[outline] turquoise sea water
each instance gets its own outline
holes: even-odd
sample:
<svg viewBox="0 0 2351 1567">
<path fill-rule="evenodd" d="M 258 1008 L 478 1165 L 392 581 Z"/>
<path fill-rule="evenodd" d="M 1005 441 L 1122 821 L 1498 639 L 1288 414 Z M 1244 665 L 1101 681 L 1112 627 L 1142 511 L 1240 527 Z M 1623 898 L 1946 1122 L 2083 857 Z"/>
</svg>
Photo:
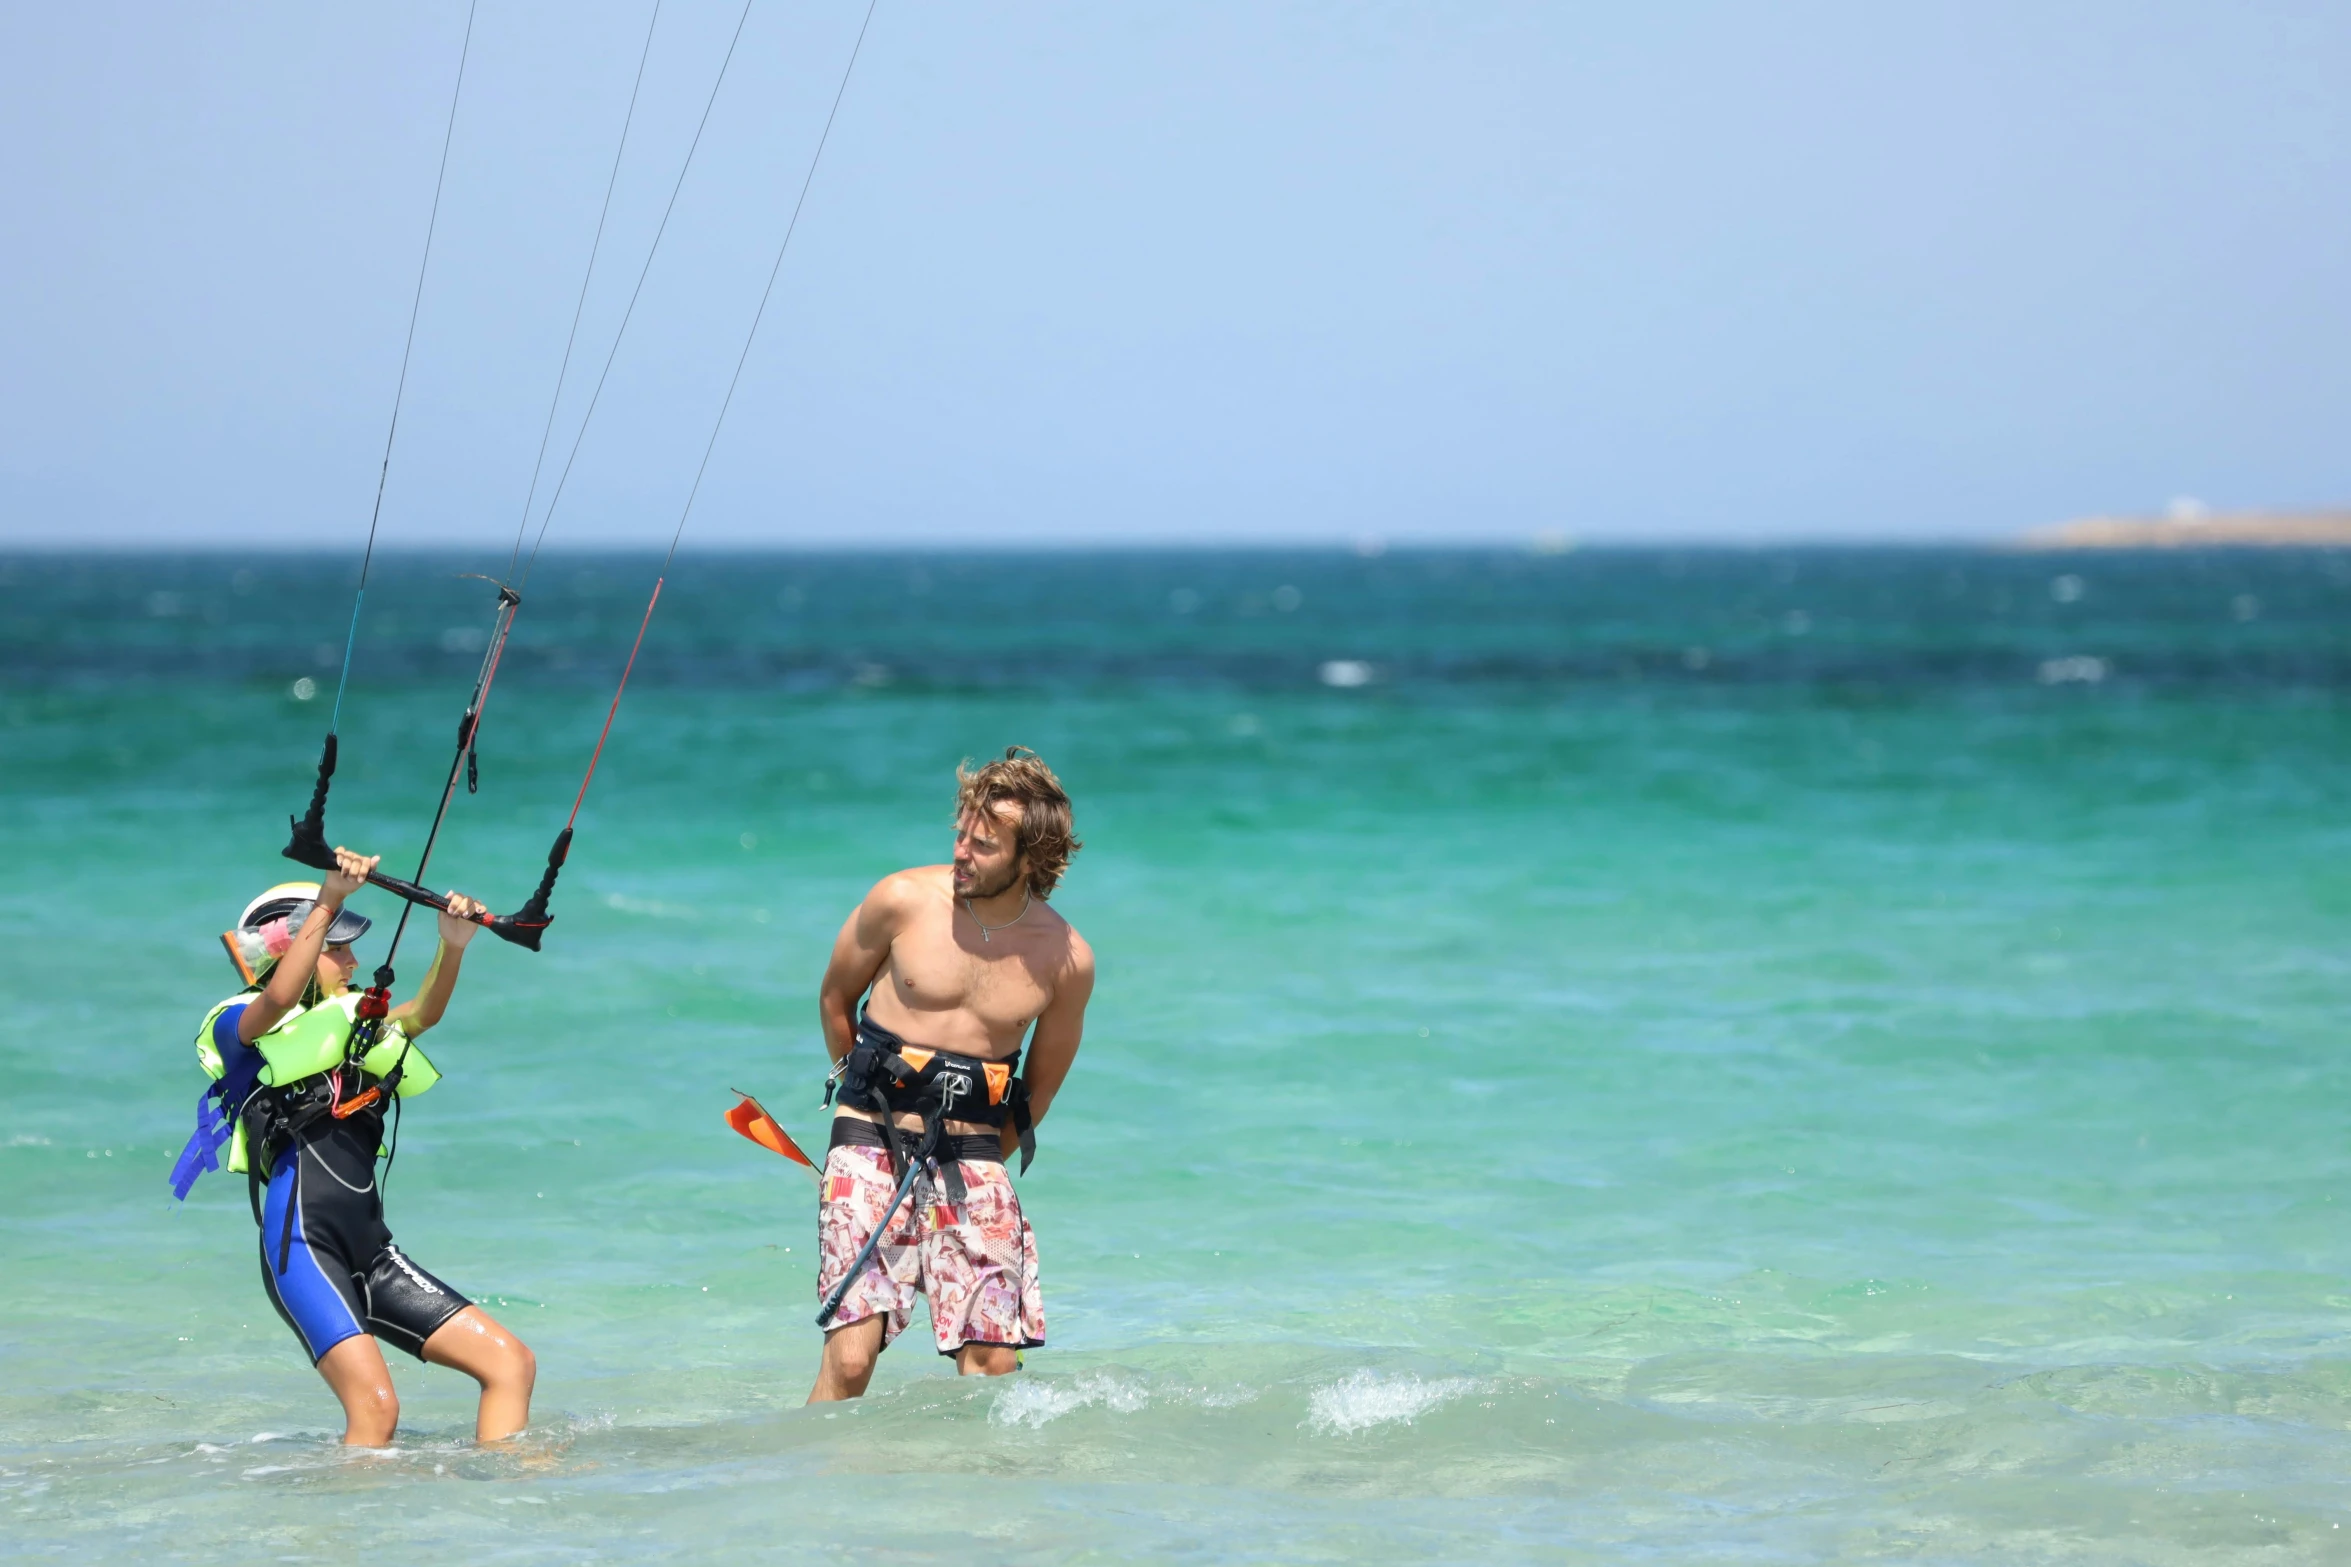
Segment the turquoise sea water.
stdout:
<svg viewBox="0 0 2351 1567">
<path fill-rule="evenodd" d="M 348 607 L 348 559 L 121 556 L 0 558 L 0 1554 L 24 1559 L 933 1560 L 2276 1562 L 2351 1560 L 2351 1143 L 2351 816 L 2351 558 L 2336 554 L 1627 553 L 698 557 L 679 567 L 587 809 L 542 956 L 480 943 L 434 1052 L 449 1079 L 406 1118 L 389 1211 L 406 1249 L 525 1334 L 543 1366 L 533 1431 L 506 1451 L 471 1450 L 469 1383 L 399 1361 L 404 1429 L 389 1454 L 343 1453 L 335 1406 L 261 1296 L 242 1184 L 209 1176 L 183 1209 L 163 1187 L 199 1085 L 187 1040 L 228 979 L 214 933 L 279 872 L 284 818 L 305 802 Z M 854 1408 L 800 1410 L 817 1352 L 809 1185 L 719 1125 L 736 1086 L 819 1138 L 813 992 L 832 929 L 877 875 L 944 854 L 953 763 L 1018 740 L 1064 772 L 1088 843 L 1057 902 L 1095 943 L 1102 977 L 1086 1045 L 1022 1190 L 1039 1231 L 1052 1343 L 1012 1380 L 958 1383 L 915 1338 Z M 481 794 L 460 798 L 430 880 L 517 903 L 569 805 L 653 564 L 618 556 L 542 563 L 484 733 Z M 392 556 L 370 591 L 331 821 L 337 839 L 413 860 L 488 613 L 479 560 Z"/>
</svg>

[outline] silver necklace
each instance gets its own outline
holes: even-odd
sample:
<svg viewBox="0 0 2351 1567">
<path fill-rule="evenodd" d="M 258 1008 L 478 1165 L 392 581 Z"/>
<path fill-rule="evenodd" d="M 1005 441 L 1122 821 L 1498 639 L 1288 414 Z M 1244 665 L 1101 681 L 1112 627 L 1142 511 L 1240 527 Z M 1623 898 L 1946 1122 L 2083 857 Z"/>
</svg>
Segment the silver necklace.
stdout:
<svg viewBox="0 0 2351 1567">
<path fill-rule="evenodd" d="M 966 898 L 963 905 L 980 929 L 984 943 L 991 942 L 993 930 L 1005 929 L 1020 922 L 1029 911 L 1031 896 L 1025 888 L 1022 910 L 1010 920 L 992 927 L 979 917 L 971 900 Z"/>
</svg>

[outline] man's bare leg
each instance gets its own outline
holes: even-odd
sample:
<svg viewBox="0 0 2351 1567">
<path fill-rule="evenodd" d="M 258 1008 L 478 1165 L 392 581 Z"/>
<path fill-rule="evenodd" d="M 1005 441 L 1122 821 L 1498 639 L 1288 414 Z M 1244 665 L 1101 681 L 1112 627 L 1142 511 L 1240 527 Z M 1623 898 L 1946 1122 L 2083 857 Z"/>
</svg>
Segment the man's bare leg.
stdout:
<svg viewBox="0 0 2351 1567">
<path fill-rule="evenodd" d="M 807 1402 L 811 1404 L 860 1397 L 866 1391 L 881 1349 L 885 1317 L 876 1315 L 829 1331 L 826 1336 L 818 1377 Z"/>
<path fill-rule="evenodd" d="M 959 1376 L 1001 1376 L 1010 1374 L 1018 1369 L 1017 1351 L 1012 1346 L 971 1343 L 961 1347 L 955 1355 Z"/>
<path fill-rule="evenodd" d="M 477 1306 L 468 1306 L 431 1334 L 422 1347 L 426 1361 L 459 1370 L 477 1381 L 481 1389 L 477 1418 L 477 1442 L 489 1444 L 526 1428 L 536 1372 L 535 1356 L 527 1346 Z"/>
<path fill-rule="evenodd" d="M 317 1363 L 317 1369 L 341 1403 L 346 1419 L 344 1446 L 387 1446 L 393 1439 L 400 1407 L 381 1350 L 373 1338 L 361 1332 L 336 1343 Z"/>
</svg>

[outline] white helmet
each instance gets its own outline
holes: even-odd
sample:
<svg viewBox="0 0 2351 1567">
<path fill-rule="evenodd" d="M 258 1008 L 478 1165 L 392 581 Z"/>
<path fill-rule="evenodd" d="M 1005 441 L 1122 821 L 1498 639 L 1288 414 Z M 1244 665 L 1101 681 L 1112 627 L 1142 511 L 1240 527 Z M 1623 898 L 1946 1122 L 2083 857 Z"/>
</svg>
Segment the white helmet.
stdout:
<svg viewBox="0 0 2351 1567">
<path fill-rule="evenodd" d="M 288 882 L 271 887 L 248 903 L 231 933 L 248 970 L 258 971 L 264 964 L 282 956 L 317 901 L 321 888 L 317 882 Z M 371 920 L 346 908 L 338 910 L 325 938 L 328 945 L 353 943 L 371 927 Z"/>
</svg>

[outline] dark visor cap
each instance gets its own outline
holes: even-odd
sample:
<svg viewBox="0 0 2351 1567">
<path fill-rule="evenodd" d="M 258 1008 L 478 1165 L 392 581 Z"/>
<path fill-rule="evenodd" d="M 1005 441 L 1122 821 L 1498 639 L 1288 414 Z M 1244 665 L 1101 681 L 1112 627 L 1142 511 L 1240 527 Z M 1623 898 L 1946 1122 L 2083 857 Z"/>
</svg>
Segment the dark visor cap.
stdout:
<svg viewBox="0 0 2351 1567">
<path fill-rule="evenodd" d="M 327 945 L 347 945 L 354 942 L 371 928 L 372 920 L 345 907 L 338 910 L 325 938 Z M 315 905 L 315 900 L 303 900 L 289 904 L 283 913 L 290 934 L 298 933 Z M 278 917 L 280 912 L 274 910 L 256 911 L 253 922 L 256 927 Z"/>
</svg>

